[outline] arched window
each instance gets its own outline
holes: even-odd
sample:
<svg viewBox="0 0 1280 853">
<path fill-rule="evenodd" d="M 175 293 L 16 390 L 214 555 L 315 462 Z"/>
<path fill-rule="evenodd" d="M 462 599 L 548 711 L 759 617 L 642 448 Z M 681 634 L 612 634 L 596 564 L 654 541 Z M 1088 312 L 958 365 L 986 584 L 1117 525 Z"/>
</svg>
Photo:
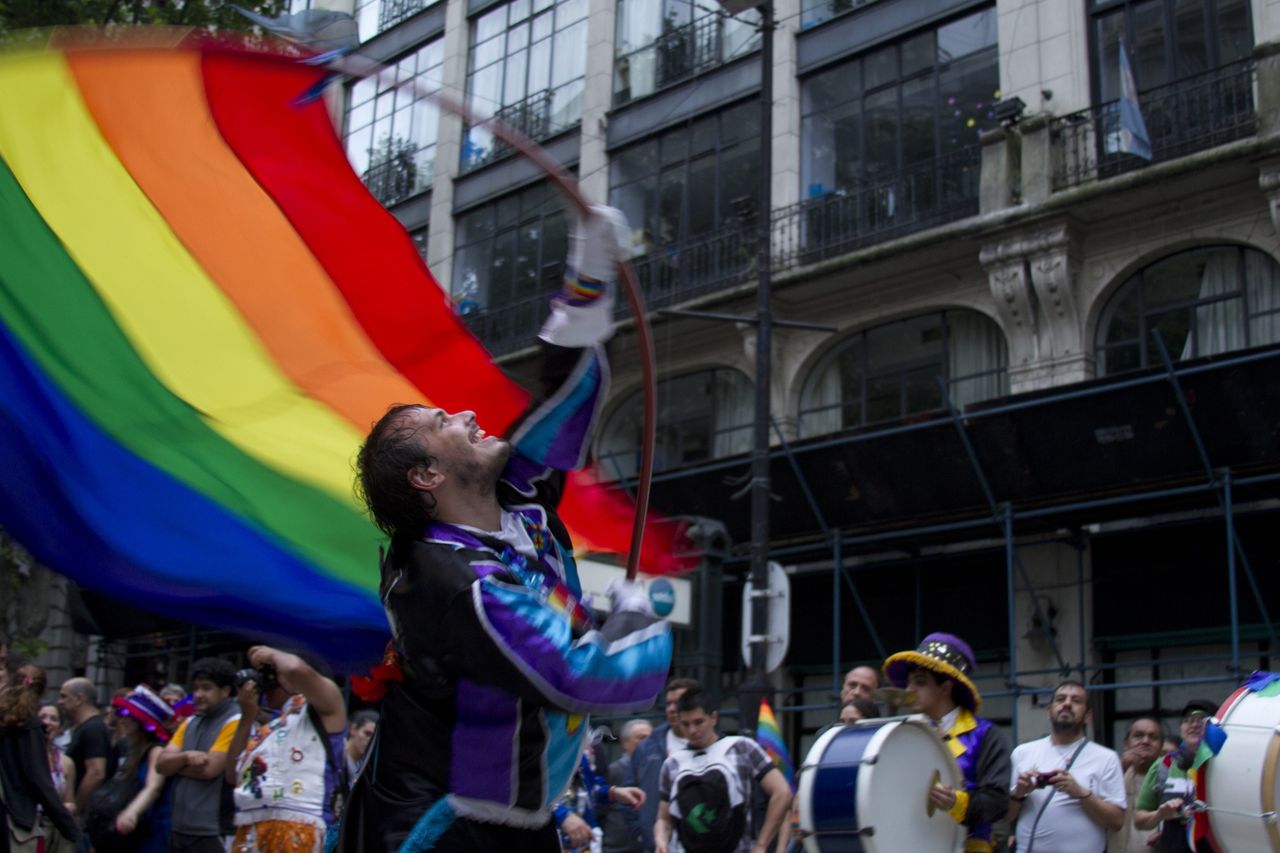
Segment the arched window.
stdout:
<svg viewBox="0 0 1280 853">
<path fill-rule="evenodd" d="M 690 373 L 664 380 L 658 384 L 658 422 L 654 469 L 662 470 L 745 452 L 751 448 L 754 388 L 749 378 L 735 369 L 720 368 Z M 634 476 L 638 470 L 643 418 L 642 392 L 636 392 L 615 409 L 601 430 L 597 458 L 601 476 L 610 479 Z"/>
<path fill-rule="evenodd" d="M 1097 332 L 1097 373 L 1102 376 L 1162 363 L 1153 335 L 1158 333 L 1173 360 L 1181 360 L 1280 341 L 1280 265 L 1264 252 L 1239 246 L 1212 246 L 1180 252 L 1162 259 L 1137 272 L 1118 289 L 1102 313 Z"/>
<path fill-rule="evenodd" d="M 921 315 L 873 328 L 851 336 L 824 358 L 814 370 L 801 394 L 799 427 L 801 437 L 818 435 L 943 407 L 943 397 L 937 381 L 941 376 L 955 405 L 959 406 L 1007 393 L 1007 349 L 1003 333 L 992 320 L 974 311 L 954 310 Z"/>
</svg>

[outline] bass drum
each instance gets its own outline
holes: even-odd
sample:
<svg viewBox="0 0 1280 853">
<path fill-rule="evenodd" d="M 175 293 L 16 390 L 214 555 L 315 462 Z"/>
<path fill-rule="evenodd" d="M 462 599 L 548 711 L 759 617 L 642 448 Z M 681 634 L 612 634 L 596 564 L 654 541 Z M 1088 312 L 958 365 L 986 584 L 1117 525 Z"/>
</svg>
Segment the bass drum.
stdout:
<svg viewBox="0 0 1280 853">
<path fill-rule="evenodd" d="M 960 788 L 964 783 L 953 756 L 923 716 L 862 721 L 849 726 L 837 726 L 823 733 L 811 748 L 801 768 L 798 795 L 801 835 L 806 853 L 957 853 L 962 850 L 967 832 L 946 813 L 929 806 L 929 790 L 938 782 Z"/>
<path fill-rule="evenodd" d="M 1223 853 L 1280 853 L 1280 829 L 1277 825 L 1277 817 L 1280 813 L 1280 788 L 1277 784 L 1277 772 L 1280 767 L 1280 696 L 1264 696 L 1243 686 L 1230 696 L 1218 711 L 1217 720 L 1228 736 L 1220 751 L 1206 766 L 1203 795 L 1210 818 L 1211 833 Z"/>
</svg>

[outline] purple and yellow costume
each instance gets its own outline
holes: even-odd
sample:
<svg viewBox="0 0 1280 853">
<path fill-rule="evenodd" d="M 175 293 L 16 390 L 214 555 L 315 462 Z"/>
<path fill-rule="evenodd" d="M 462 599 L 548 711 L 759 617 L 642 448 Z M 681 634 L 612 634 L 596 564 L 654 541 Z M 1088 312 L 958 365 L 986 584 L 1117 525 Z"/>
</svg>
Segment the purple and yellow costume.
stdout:
<svg viewBox="0 0 1280 853">
<path fill-rule="evenodd" d="M 552 810 L 579 763 L 592 712 L 623 714 L 649 707 L 666 679 L 672 646 L 668 625 L 638 611 L 615 613 L 599 627 L 579 602 L 581 593 L 569 538 L 555 511 L 565 471 L 581 464 L 609 375 L 601 342 L 582 339 L 582 329 L 609 329 L 611 323 L 580 315 L 610 312 L 609 300 L 589 296 L 553 302 L 553 315 L 544 328 L 543 402 L 532 409 L 511 438 L 512 455 L 496 486 L 505 529 L 494 533 L 433 521 L 415 541 L 394 543 L 383 564 L 381 589 L 403 680 L 389 682 L 380 723 L 344 815 L 339 847 L 346 851 L 430 850 L 445 833 L 471 841 L 473 849 L 537 849 L 533 839 L 516 842 L 511 832 L 534 832 L 555 844 Z"/>
<path fill-rule="evenodd" d="M 915 651 L 901 652 L 891 656 L 885 662 L 884 673 L 895 687 L 904 687 L 911 669 L 924 668 L 950 679 L 954 685 L 952 694 L 958 706 L 948 729 L 939 733 L 956 760 L 965 781 L 965 789 L 956 791 L 956 804 L 948 814 L 968 830 L 964 853 L 992 853 L 992 823 L 1004 817 L 1009 807 L 1008 780 L 1011 772 L 1010 749 L 1003 733 L 990 722 L 977 716 L 981 708 L 981 696 L 970 678 L 976 667 L 972 651 L 964 641 L 952 635 L 935 633 L 926 637 Z"/>
</svg>

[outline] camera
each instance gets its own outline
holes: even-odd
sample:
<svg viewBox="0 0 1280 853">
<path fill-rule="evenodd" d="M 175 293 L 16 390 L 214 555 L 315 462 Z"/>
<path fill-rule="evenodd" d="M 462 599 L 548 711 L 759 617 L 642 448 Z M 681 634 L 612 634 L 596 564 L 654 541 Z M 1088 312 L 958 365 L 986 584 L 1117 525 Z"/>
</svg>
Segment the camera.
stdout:
<svg viewBox="0 0 1280 853">
<path fill-rule="evenodd" d="M 260 669 L 249 667 L 237 671 L 234 677 L 234 686 L 238 691 L 248 681 L 255 682 L 258 692 L 262 693 L 275 687 L 278 683 L 274 667 L 267 666 Z"/>
<path fill-rule="evenodd" d="M 1042 788 L 1049 785 L 1052 779 L 1057 775 L 1059 771 L 1053 771 L 1051 772 L 1047 772 L 1037 773 L 1035 777 L 1035 788 Z"/>
</svg>

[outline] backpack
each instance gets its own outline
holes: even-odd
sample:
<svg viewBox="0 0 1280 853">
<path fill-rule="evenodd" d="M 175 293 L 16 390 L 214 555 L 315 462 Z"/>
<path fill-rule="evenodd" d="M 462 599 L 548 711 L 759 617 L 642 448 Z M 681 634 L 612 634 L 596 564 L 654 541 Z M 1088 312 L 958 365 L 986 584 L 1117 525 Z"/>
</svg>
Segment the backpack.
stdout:
<svg viewBox="0 0 1280 853">
<path fill-rule="evenodd" d="M 705 751 L 695 754 L 695 760 L 705 754 L 707 759 L 679 769 L 673 782 L 675 809 L 679 814 L 675 827 L 681 844 L 688 853 L 728 853 L 736 848 L 743 838 L 746 827 L 746 805 L 741 801 L 735 803 L 731 787 L 734 783 L 735 769 L 726 759 L 730 738 L 722 738 Z"/>
<path fill-rule="evenodd" d="M 95 849 L 101 853 L 123 853 L 137 849 L 148 834 L 147 827 L 140 822 L 138 828 L 127 836 L 120 836 L 115 829 L 115 820 L 124 809 L 131 802 L 142 788 L 136 771 L 131 773 L 119 773 L 99 786 L 91 795 L 86 814 L 86 828 Z"/>
</svg>

